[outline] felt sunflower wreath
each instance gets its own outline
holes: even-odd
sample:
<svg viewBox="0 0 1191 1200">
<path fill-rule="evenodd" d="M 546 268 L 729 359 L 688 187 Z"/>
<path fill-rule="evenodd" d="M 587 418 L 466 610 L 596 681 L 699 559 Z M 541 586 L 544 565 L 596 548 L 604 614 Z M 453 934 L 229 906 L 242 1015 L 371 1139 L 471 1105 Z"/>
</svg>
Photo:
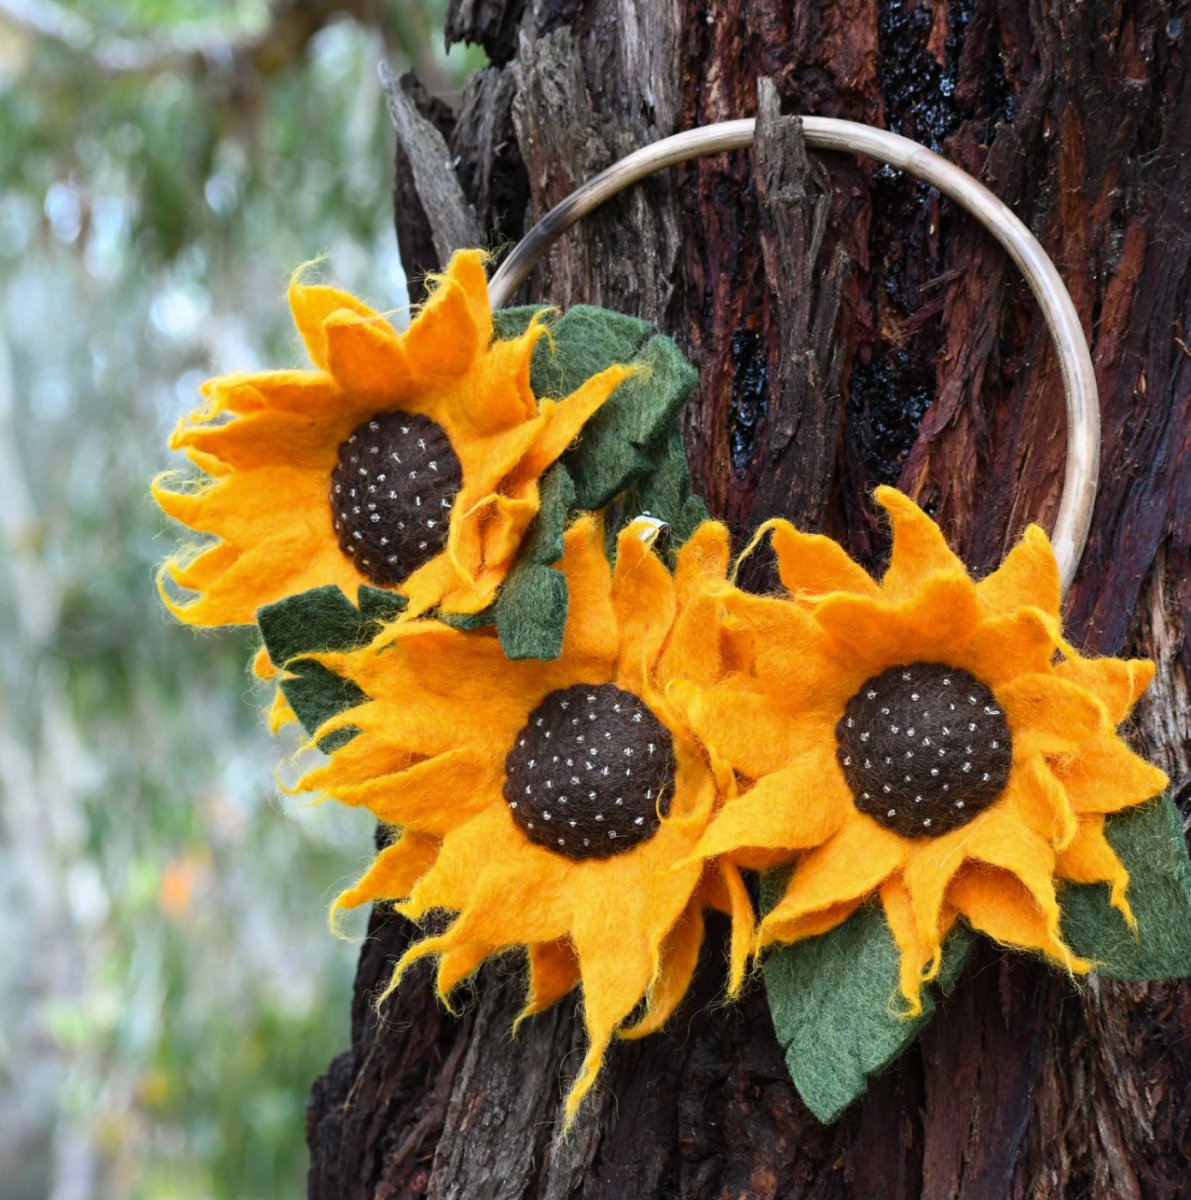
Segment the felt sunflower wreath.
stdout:
<svg viewBox="0 0 1191 1200">
<path fill-rule="evenodd" d="M 991 576 L 974 583 L 928 516 L 892 488 L 876 492 L 894 527 L 890 567 L 877 582 L 830 539 L 769 522 L 783 591 L 750 595 L 730 581 L 727 533 L 692 494 L 676 418 L 696 379 L 674 344 L 638 320 L 596 308 L 490 310 L 481 253 L 458 253 L 404 334 L 346 293 L 293 280 L 289 302 L 315 368 L 219 378 L 171 439 L 201 475 L 159 477 L 153 491 L 164 511 L 212 540 L 169 559 L 159 582 L 169 610 L 191 625 L 257 624 L 264 643 L 257 670 L 278 680 L 273 725 L 298 720 L 325 755 L 296 788 L 366 810 L 388 827 L 387 845 L 335 910 L 381 901 L 415 921 L 439 914 L 396 966 L 390 992 L 414 961 L 433 955 L 442 999 L 492 955 L 524 956 L 527 1018 L 576 988 L 589 1047 L 565 1101 L 569 1125 L 616 1038 L 638 1038 L 663 1026 L 686 994 L 704 943 L 704 913 L 715 908 L 730 917 L 726 992 L 738 992 L 751 954 L 761 958 L 773 1019 L 797 1088 L 819 1118 L 832 1121 L 913 1038 L 957 979 L 977 934 L 1068 971 L 1142 980 L 1191 974 L 1191 866 L 1164 774 L 1130 750 L 1121 731 L 1154 672 L 1149 662 L 1084 658 L 1062 634 L 1058 568 L 1045 534 L 1032 527 Z"/>
</svg>

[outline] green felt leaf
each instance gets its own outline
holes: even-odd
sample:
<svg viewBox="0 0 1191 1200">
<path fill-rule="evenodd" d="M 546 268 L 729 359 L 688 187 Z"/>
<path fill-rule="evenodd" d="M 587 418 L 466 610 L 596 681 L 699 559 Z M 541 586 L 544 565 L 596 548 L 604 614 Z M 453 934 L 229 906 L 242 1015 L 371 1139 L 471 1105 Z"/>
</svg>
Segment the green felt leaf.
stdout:
<svg viewBox="0 0 1191 1200">
<path fill-rule="evenodd" d="M 567 514 L 574 504 L 574 486 L 564 466 L 557 464 L 543 477 L 539 512 L 524 542 L 521 554 L 502 587 L 494 607 L 495 622 L 504 653 L 511 659 L 537 658 L 551 660 L 561 655 L 568 600 L 566 578 L 549 566 L 561 558 Z"/>
<path fill-rule="evenodd" d="M 598 372 L 617 362 L 633 363 L 641 370 L 619 387 L 586 425 L 576 445 L 560 460 L 575 488 L 568 506 L 577 511 L 595 511 L 616 503 L 615 519 L 608 523 L 612 532 L 621 522 L 646 511 L 671 525 L 671 546 L 676 548 L 707 513 L 703 503 L 691 494 L 689 474 L 675 418 L 697 383 L 697 375 L 670 338 L 652 334 L 646 321 L 593 306 L 579 305 L 558 317 L 550 325 L 551 337 L 538 343 L 531 366 L 531 385 L 538 398 L 565 396 Z M 503 310 L 498 327 L 501 337 L 523 332 L 538 307 Z M 537 554 L 535 562 L 555 561 Z"/>
<path fill-rule="evenodd" d="M 301 655 L 320 651 L 352 649 L 368 643 L 382 624 L 395 618 L 406 606 L 406 597 L 381 589 L 365 586 L 359 589 L 359 609 L 351 602 L 337 585 L 328 585 L 304 592 L 263 607 L 257 612 L 257 623 L 272 661 L 280 666 Z"/>
<path fill-rule="evenodd" d="M 708 518 L 708 512 L 701 498 L 693 493 L 680 431 L 674 426 L 666 439 L 664 449 L 655 460 L 653 470 L 627 490 L 620 506 L 626 520 L 641 515 L 652 516 L 670 525 L 669 546 L 676 548 L 685 542 L 700 523 Z"/>
<path fill-rule="evenodd" d="M 923 1013 L 914 1019 L 900 1015 L 904 1005 L 898 989 L 899 952 L 878 904 L 866 905 L 830 932 L 768 953 L 764 961 L 764 976 L 775 1029 L 794 1083 L 808 1108 L 825 1124 L 834 1121 L 867 1087 L 868 1078 L 886 1066 L 911 1044 L 934 1014 L 935 1000 L 930 988 L 923 991 Z M 944 944 L 943 966 L 937 985 L 946 995 L 954 988 L 975 940 L 968 927 L 957 924 Z M 763 908 L 770 908 L 784 891 L 786 874 L 775 872 L 763 878 Z"/>
<path fill-rule="evenodd" d="M 1131 875 L 1127 898 L 1138 924 L 1137 935 L 1130 931 L 1120 913 L 1109 905 L 1110 888 L 1103 884 L 1065 886 L 1060 897 L 1063 935 L 1073 950 L 1102 964 L 1096 969 L 1101 976 L 1136 981 L 1191 976 L 1191 869 L 1179 811 L 1170 796 L 1165 795 L 1107 818 L 1106 837 Z"/>
<path fill-rule="evenodd" d="M 470 631 L 481 628 L 491 627 L 495 621 L 495 605 L 490 605 L 478 613 L 470 614 L 437 613 L 437 619 L 448 626 L 461 631 Z"/>
<path fill-rule="evenodd" d="M 562 315 L 551 324 L 551 339 L 542 339 L 536 347 L 531 366 L 531 386 L 536 396 L 559 398 L 570 394 L 591 377 L 615 363 L 632 361 L 650 337 L 650 326 L 645 321 L 609 310 L 587 305 L 577 305 Z"/>
<path fill-rule="evenodd" d="M 568 602 L 567 582 L 561 572 L 544 564 L 525 561 L 507 579 L 496 605 L 496 627 L 505 655 L 512 660 L 531 658 L 553 660 L 561 654 Z"/>
<path fill-rule="evenodd" d="M 577 507 L 592 510 L 603 508 L 620 492 L 655 469 L 658 460 L 666 455 L 670 445 L 669 435 L 682 406 L 698 382 L 695 371 L 670 339 L 661 335 L 651 338 L 632 360 L 644 369 L 621 384 L 586 426 L 577 444 L 562 459 L 575 482 Z"/>
<path fill-rule="evenodd" d="M 534 315 L 549 308 L 543 305 L 527 305 L 510 307 L 492 312 L 495 340 L 510 340 L 523 334 L 528 328 Z"/>
<path fill-rule="evenodd" d="M 308 733 L 312 734 L 324 723 L 341 712 L 365 702 L 368 697 L 358 686 L 319 663 L 309 659 L 300 659 L 291 663 L 280 685 L 287 700 Z M 345 728 L 331 733 L 320 740 L 318 747 L 328 753 L 349 741 L 358 731 L 353 728 Z"/>
<path fill-rule="evenodd" d="M 522 559 L 537 563 L 552 563 L 558 561 L 563 552 L 563 540 L 568 512 L 575 507 L 575 486 L 563 464 L 556 464 L 541 478 L 539 511 L 526 537 L 521 554 Z"/>
<path fill-rule="evenodd" d="M 370 587 L 360 587 L 358 609 L 336 585 L 327 585 L 290 597 L 259 609 L 256 619 L 271 660 L 285 671 L 280 682 L 283 694 L 306 731 L 312 735 L 327 719 L 367 699 L 358 687 L 304 655 L 326 651 L 344 651 L 368 644 L 383 624 L 395 618 L 405 608 L 405 598 L 392 592 Z M 328 751 L 350 739 L 355 731 L 343 730 L 323 739 L 319 746 Z"/>
</svg>

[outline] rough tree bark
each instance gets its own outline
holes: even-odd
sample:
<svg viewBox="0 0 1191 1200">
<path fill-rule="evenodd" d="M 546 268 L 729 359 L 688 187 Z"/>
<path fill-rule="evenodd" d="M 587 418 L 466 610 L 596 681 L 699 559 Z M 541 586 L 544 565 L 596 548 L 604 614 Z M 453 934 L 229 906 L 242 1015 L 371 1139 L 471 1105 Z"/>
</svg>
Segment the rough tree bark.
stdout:
<svg viewBox="0 0 1191 1200">
<path fill-rule="evenodd" d="M 897 483 L 929 507 L 973 569 L 988 570 L 1029 518 L 1052 519 L 1063 472 L 1062 393 L 1041 319 L 1024 285 L 990 237 L 928 189 L 871 164 L 838 157 L 808 161 L 775 110 L 842 116 L 884 125 L 932 145 L 980 177 L 1028 222 L 1060 266 L 1092 342 L 1103 402 L 1104 465 L 1092 536 L 1068 604 L 1069 626 L 1090 651 L 1149 653 L 1160 678 L 1139 715 L 1138 738 L 1180 786 L 1188 778 L 1189 668 L 1184 631 L 1191 616 L 1191 354 L 1183 327 L 1191 314 L 1191 30 L 1185 5 L 1143 0 L 800 0 L 453 0 L 447 37 L 483 42 L 493 64 L 472 78 L 454 121 L 433 113 L 474 216 L 493 248 L 509 243 L 577 182 L 636 145 L 684 127 L 757 112 L 759 78 L 773 79 L 758 153 L 707 159 L 641 185 L 564 238 L 525 293 L 563 305 L 586 300 L 644 316 L 680 341 L 703 380 L 686 413 L 686 441 L 702 494 L 738 535 L 773 513 L 828 530 L 871 566 L 885 550 L 867 493 L 876 482 Z M 570 1000 L 507 1036 L 523 987 L 516 962 L 485 967 L 460 1018 L 437 1009 L 424 977 L 411 978 L 377 1021 L 368 1001 L 409 936 L 400 921 L 374 918 L 357 977 L 351 1046 L 316 1084 L 309 1106 L 310 1196 L 467 1198 L 956 1197 L 1178 1197 L 1191 1191 L 1191 984 L 1071 984 L 1039 965 L 983 948 L 924 1036 L 834 1127 L 818 1126 L 790 1085 L 759 985 L 726 1010 L 717 1004 L 724 948 L 713 937 L 693 993 L 666 1033 L 613 1051 L 603 1086 L 566 1142 L 553 1143 L 563 1079 L 577 1061 L 579 1030 Z M 397 180 L 397 229 L 411 273 L 432 268 L 438 215 L 407 170 Z"/>
</svg>

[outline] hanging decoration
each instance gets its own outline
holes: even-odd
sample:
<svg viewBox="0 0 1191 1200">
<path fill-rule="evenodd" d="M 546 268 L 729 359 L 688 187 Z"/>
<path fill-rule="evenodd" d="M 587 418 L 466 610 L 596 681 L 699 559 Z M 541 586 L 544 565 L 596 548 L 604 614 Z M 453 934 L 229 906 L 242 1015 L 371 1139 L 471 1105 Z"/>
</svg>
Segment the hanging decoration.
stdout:
<svg viewBox="0 0 1191 1200">
<path fill-rule="evenodd" d="M 189 625 L 257 624 L 263 643 L 255 668 L 274 682 L 273 727 L 297 721 L 323 755 L 295 790 L 366 810 L 385 827 L 384 849 L 333 912 L 380 902 L 424 926 L 395 969 L 383 1002 L 415 960 L 433 956 L 442 1001 L 494 954 L 516 953 L 526 965 L 525 1019 L 577 989 L 588 1049 L 567 1089 L 563 1126 L 573 1121 L 613 1042 L 658 1030 L 682 1003 L 700 958 L 707 910 L 727 913 L 731 936 L 722 970 L 726 995 L 738 995 L 756 958 L 795 1085 L 820 1120 L 833 1121 L 923 1028 L 981 936 L 1069 973 L 1141 980 L 1191 974 L 1191 867 L 1165 774 L 1130 749 L 1128 719 L 1154 673 L 1148 661 L 1085 657 L 1065 636 L 1060 608 L 1090 524 L 1098 451 L 1096 386 L 1078 319 L 1055 270 L 1028 231 L 974 180 L 905 138 L 846 122 L 806 118 L 809 144 L 872 154 L 934 184 L 989 225 L 1025 272 L 1056 338 L 1068 404 L 1068 475 L 1053 537 L 1031 525 L 994 573 L 974 582 L 933 521 L 901 491 L 876 490 L 894 532 L 890 567 L 876 580 L 830 539 L 772 520 L 753 537 L 770 537 L 782 589 L 764 596 L 737 587 L 727 534 L 692 493 L 678 420 L 696 376 L 672 341 L 640 320 L 598 308 L 504 307 L 553 238 L 615 191 L 674 161 L 751 144 L 752 121 L 708 127 L 642 149 L 582 188 L 529 234 L 489 282 L 480 250 L 457 252 L 404 333 L 354 297 L 295 275 L 289 301 L 313 367 L 217 378 L 170 440 L 197 474 L 164 473 L 153 485 L 162 510 L 207 540 L 168 559 L 158 581 L 167 607 Z"/>
</svg>

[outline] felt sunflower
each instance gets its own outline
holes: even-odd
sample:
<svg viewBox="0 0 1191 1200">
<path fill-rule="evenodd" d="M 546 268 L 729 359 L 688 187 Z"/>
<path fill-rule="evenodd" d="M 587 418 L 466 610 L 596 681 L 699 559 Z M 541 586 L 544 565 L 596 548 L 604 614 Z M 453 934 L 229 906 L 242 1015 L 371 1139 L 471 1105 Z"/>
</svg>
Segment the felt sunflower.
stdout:
<svg viewBox="0 0 1191 1200">
<path fill-rule="evenodd" d="M 716 604 L 703 581 L 725 576 L 728 538 L 722 526 L 706 524 L 681 548 L 673 577 L 633 526 L 619 536 L 615 569 L 608 564 L 600 520 L 583 516 L 566 533 L 562 563 L 572 601 L 562 653 L 556 661 L 508 661 L 496 637 L 485 630 L 464 632 L 425 618 L 393 624 L 364 650 L 319 656 L 319 661 L 361 689 L 370 699 L 327 722 L 319 736 L 350 726 L 359 732 L 298 785 L 367 809 L 404 833 L 337 902 L 338 909 L 384 899 L 415 920 L 437 909 L 453 914 L 446 930 L 417 942 L 397 965 L 390 991 L 414 960 L 438 955 L 437 987 L 442 998 L 489 955 L 525 946 L 531 972 L 524 1016 L 540 1010 L 581 982 L 589 1049 L 566 1101 L 568 1123 L 596 1078 L 613 1036 L 638 1037 L 663 1025 L 688 988 L 703 939 L 705 907 L 721 908 L 733 918 L 732 988 L 741 983 L 754 925 L 751 905 L 735 865 L 697 862 L 692 853 L 732 777 L 709 742 L 695 737 L 666 692 L 676 678 L 709 683 L 723 671 Z"/>
<path fill-rule="evenodd" d="M 879 900 L 900 954 L 900 988 L 913 1015 L 921 1010 L 921 985 L 939 973 L 943 940 L 959 917 L 1002 944 L 1039 953 L 1074 973 L 1095 965 L 1073 954 L 1061 937 L 1056 881 L 1109 883 L 1113 904 L 1129 923 L 1128 873 L 1104 835 L 1105 815 L 1140 804 L 1164 789 L 1166 776 L 1133 753 L 1116 731 L 1153 675 L 1149 662 L 1082 658 L 1060 634 L 1058 570 L 1046 534 L 1032 526 L 996 572 L 974 583 L 933 522 L 901 493 L 882 487 L 876 496 L 893 523 L 890 567 L 878 584 L 827 537 L 804 535 L 782 521 L 770 527 L 786 598 L 730 595 L 739 634 L 751 643 L 751 668 L 695 696 L 686 705 L 697 730 L 735 728 L 739 736 L 720 750 L 753 786 L 725 805 L 701 843 L 700 853 L 759 868 L 797 860 L 784 894 L 760 925 L 759 945 L 794 942 L 837 927 L 866 901 Z"/>
<path fill-rule="evenodd" d="M 530 385 L 530 359 L 546 325 L 538 315 L 519 336 L 495 340 L 481 252 L 459 251 L 404 334 L 397 334 L 385 318 L 343 291 L 292 281 L 288 299 L 314 368 L 227 376 L 210 381 L 202 388 L 206 403 L 180 422 L 169 443 L 207 476 L 190 482 L 168 472 L 154 481 L 153 494 L 166 513 L 215 542 L 167 560 L 158 579 L 164 601 L 186 623 L 207 626 L 250 623 L 263 605 L 322 586 L 337 585 L 354 601 L 361 585 L 400 590 L 414 615 L 436 607 L 458 614 L 478 613 L 492 602 L 539 507 L 539 480 L 632 369 L 616 364 L 587 379 L 562 399 L 537 401 Z M 170 596 L 165 584 L 197 594 L 183 601 Z"/>
</svg>

